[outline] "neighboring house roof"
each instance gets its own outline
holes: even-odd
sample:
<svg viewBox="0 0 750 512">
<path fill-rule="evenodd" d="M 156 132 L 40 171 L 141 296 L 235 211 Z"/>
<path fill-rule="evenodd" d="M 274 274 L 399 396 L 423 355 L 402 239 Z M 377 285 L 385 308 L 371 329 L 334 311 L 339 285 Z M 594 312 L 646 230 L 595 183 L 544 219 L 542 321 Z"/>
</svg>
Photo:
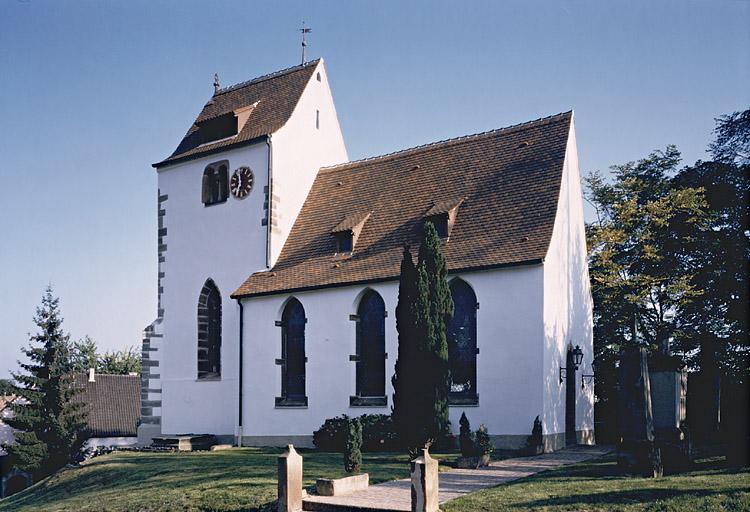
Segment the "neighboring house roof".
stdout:
<svg viewBox="0 0 750 512">
<path fill-rule="evenodd" d="M 172 155 L 160 162 L 153 164 L 156 169 L 174 163 L 194 158 L 244 144 L 277 131 L 288 121 L 320 59 L 263 76 L 217 91 L 206 104 Z M 205 138 L 201 136 L 201 129 L 207 130 L 211 120 L 220 123 L 222 116 L 230 116 L 236 114 L 238 121 L 242 125 L 235 136 L 206 143 Z"/>
<path fill-rule="evenodd" d="M 426 145 L 391 154 L 321 169 L 272 271 L 254 273 L 234 292 L 233 298 L 394 279 L 399 275 L 403 244 L 411 244 L 415 258 L 425 216 L 457 207 L 457 216 L 448 241 L 442 246 L 450 271 L 472 270 L 542 262 L 548 249 L 555 219 L 572 111 L 502 129 Z M 336 244 L 331 232 L 361 212 L 369 213 L 350 258 L 334 255 Z"/>
<path fill-rule="evenodd" d="M 88 374 L 74 374 L 73 378 L 76 385 L 82 388 L 81 392 L 74 396 L 74 400 L 88 404 L 88 427 L 92 437 L 113 437 L 136 436 L 138 422 L 140 418 L 140 377 L 136 375 L 119 375 L 95 374 L 95 382 L 89 382 Z"/>
</svg>

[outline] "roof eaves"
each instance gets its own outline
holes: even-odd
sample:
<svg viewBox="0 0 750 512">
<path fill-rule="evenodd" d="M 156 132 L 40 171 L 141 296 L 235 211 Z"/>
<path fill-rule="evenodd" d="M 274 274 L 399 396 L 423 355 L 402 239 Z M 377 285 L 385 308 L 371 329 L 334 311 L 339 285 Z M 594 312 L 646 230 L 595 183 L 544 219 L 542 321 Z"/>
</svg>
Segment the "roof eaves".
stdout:
<svg viewBox="0 0 750 512">
<path fill-rule="evenodd" d="M 255 297 L 277 295 L 287 293 L 296 293 L 321 289 L 336 288 L 348 286 L 369 284 L 381 282 L 394 281 L 399 279 L 399 274 L 371 279 L 346 281 L 341 282 L 300 287 L 280 289 L 253 293 L 237 293 L 239 289 L 230 295 L 231 298 L 238 300 Z M 522 267 L 544 264 L 544 258 L 536 258 L 517 262 L 503 263 L 486 265 L 465 267 L 448 270 L 448 275 L 456 274 L 462 272 L 475 272 L 505 268 Z M 269 278 L 276 275 L 272 270 L 267 272 L 261 272 L 260 274 L 269 274 Z"/>
<path fill-rule="evenodd" d="M 245 140 L 244 140 L 231 144 L 226 144 L 210 149 L 204 150 L 189 154 L 172 158 L 171 157 L 151 165 L 156 169 L 160 169 L 175 164 L 204 157 L 220 152 L 266 141 L 271 134 L 265 134 L 254 138 Z M 218 141 L 211 143 L 214 144 L 220 143 L 223 141 Z"/>
</svg>

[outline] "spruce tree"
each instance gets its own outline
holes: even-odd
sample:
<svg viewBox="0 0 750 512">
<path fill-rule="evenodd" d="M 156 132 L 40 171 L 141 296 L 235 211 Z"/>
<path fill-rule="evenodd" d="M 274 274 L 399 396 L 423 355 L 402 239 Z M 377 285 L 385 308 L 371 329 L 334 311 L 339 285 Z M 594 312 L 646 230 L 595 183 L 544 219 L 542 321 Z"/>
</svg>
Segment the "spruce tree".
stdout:
<svg viewBox="0 0 750 512">
<path fill-rule="evenodd" d="M 22 398 L 11 405 L 12 417 L 3 420 L 15 430 L 15 443 L 3 446 L 11 458 L 12 464 L 38 478 L 48 475 L 67 464 L 75 461 L 85 440 L 86 416 L 83 404 L 71 401 L 79 389 L 75 387 L 67 370 L 69 363 L 68 356 L 69 336 L 63 333 L 58 298 L 54 297 L 52 288 L 48 287 L 37 310 L 34 320 L 39 329 L 38 333 L 30 337 L 29 347 L 23 350 L 29 362 L 19 363 L 24 373 L 12 373 L 13 381 L 10 392 Z"/>
</svg>

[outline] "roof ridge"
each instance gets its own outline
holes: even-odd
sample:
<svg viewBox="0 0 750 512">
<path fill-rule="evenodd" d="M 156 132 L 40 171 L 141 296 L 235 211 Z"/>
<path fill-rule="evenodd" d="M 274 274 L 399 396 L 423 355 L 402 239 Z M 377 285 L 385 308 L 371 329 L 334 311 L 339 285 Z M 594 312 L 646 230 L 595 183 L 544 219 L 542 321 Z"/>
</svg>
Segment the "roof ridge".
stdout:
<svg viewBox="0 0 750 512">
<path fill-rule="evenodd" d="M 212 97 L 214 97 L 254 84 L 270 79 L 278 77 L 317 64 L 321 59 L 319 58 L 312 61 L 280 70 L 264 75 L 219 89 Z"/>
<path fill-rule="evenodd" d="M 333 165 L 321 167 L 319 173 L 341 170 L 355 164 L 366 163 L 383 160 L 412 153 L 416 153 L 450 145 L 450 144 L 483 138 L 502 133 L 510 133 L 524 129 L 545 124 L 565 115 L 572 114 L 573 110 L 562 112 L 533 120 L 520 123 L 473 134 L 465 135 L 419 145 L 392 152 Z"/>
</svg>

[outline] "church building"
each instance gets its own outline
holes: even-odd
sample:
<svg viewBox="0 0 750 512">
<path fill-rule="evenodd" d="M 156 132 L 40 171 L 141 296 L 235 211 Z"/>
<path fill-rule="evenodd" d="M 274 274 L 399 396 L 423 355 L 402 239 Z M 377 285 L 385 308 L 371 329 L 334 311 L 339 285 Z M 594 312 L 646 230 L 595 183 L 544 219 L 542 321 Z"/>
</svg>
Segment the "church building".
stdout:
<svg viewBox="0 0 750 512">
<path fill-rule="evenodd" d="M 340 415 L 389 414 L 392 406 L 392 378 L 398 347 L 395 314 L 400 266 L 404 244 L 417 250 L 424 221 L 433 221 L 441 238 L 456 313 L 448 329 L 451 376 L 450 419 L 455 430 L 464 411 L 474 428 L 485 423 L 498 448 L 523 447 L 537 416 L 541 419 L 546 449 L 593 442 L 592 317 L 582 199 L 573 111 L 512 126 L 437 142 L 356 161 L 349 161 L 322 58 L 226 88 L 218 86 L 172 155 L 154 165 L 158 176 L 158 317 L 144 333 L 140 441 L 147 442 L 155 435 L 213 434 L 223 441 L 255 446 L 287 444 L 312 446 L 312 434 L 326 419 Z"/>
</svg>

